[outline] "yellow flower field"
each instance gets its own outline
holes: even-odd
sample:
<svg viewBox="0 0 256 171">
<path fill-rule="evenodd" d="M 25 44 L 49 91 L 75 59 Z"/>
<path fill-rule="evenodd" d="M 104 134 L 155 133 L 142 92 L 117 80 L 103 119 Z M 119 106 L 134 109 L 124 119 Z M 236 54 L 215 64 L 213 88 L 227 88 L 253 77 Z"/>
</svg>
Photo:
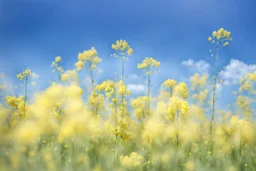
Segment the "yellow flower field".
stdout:
<svg viewBox="0 0 256 171">
<path fill-rule="evenodd" d="M 131 55 L 137 51 L 126 40 L 118 40 L 108 47 L 114 51 L 112 57 L 120 58 L 120 66 L 122 70 L 119 80 L 105 80 L 98 83 L 95 72 L 99 63 L 104 63 L 98 55 L 99 48 L 94 47 L 79 53 L 76 62 L 72 70 L 64 70 L 62 62 L 66 60 L 58 55 L 51 64 L 54 74 L 58 75 L 58 79 L 50 83 L 46 89 L 33 92 L 28 91 L 31 86 L 37 84 L 32 80 L 38 76 L 28 67 L 16 75 L 22 86 L 22 91 L 19 95 L 15 95 L 7 89 L 6 85 L 0 85 L 1 98 L 0 111 L 0 170 L 27 171 L 41 171 L 45 170 L 54 171 L 110 171 L 114 170 L 121 171 L 157 171 L 162 170 L 193 171 L 216 170 L 223 171 L 256 170 L 256 130 L 253 106 L 255 101 L 251 96 L 256 93 L 254 86 L 256 79 L 256 73 L 247 73 L 245 77 L 240 79 L 240 87 L 234 94 L 237 100 L 225 110 L 217 108 L 218 98 L 217 90 L 222 83 L 219 76 L 219 63 L 221 59 L 220 50 L 232 43 L 231 32 L 221 28 L 213 33 L 207 40 L 212 45 L 211 54 L 214 61 L 212 65 L 214 72 L 210 75 L 195 73 L 189 79 L 189 84 L 170 78 L 163 82 L 156 96 L 152 92 L 152 77 L 158 77 L 161 64 L 156 57 L 146 57 L 137 66 L 138 70 L 145 75 L 147 91 L 143 96 L 132 97 L 126 83 L 126 59 L 133 60 Z M 90 77 L 86 88 L 80 79 L 83 75 L 81 71 L 87 72 Z M 0 79 L 4 81 L 5 75 L 1 74 Z"/>
</svg>

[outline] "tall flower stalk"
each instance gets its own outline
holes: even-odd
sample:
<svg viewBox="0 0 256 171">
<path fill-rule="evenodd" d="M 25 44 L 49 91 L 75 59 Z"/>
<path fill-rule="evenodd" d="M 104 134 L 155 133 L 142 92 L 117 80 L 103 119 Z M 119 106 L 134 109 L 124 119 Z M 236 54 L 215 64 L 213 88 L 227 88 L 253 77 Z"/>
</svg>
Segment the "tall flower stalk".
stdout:
<svg viewBox="0 0 256 171">
<path fill-rule="evenodd" d="M 91 84 L 91 94 L 89 98 L 88 99 L 89 105 L 91 105 L 93 110 L 96 115 L 98 114 L 101 107 L 102 107 L 100 104 L 104 98 L 100 95 L 98 94 L 96 89 L 95 88 L 95 81 L 93 71 L 94 70 L 97 68 L 97 64 L 101 62 L 102 60 L 99 56 L 98 58 L 98 53 L 96 49 L 93 46 L 91 49 L 83 51 L 83 52 L 78 54 L 78 60 L 75 64 L 77 71 L 83 70 L 82 69 L 86 66 L 84 65 L 88 64 L 88 68 L 90 76 Z"/>
<path fill-rule="evenodd" d="M 173 91 L 174 88 L 177 83 L 175 80 L 171 79 L 166 79 L 168 80 L 164 81 L 162 85 L 168 89 L 169 91 L 169 97 L 172 97 Z"/>
<path fill-rule="evenodd" d="M 132 56 L 133 50 L 125 40 L 117 40 L 115 44 L 112 44 L 112 49 L 113 49 L 119 54 L 115 54 L 112 56 L 117 57 L 121 57 L 121 71 L 122 69 L 121 74 L 121 81 L 123 82 L 122 86 L 124 83 L 124 60 L 126 60 L 129 58 L 125 56 L 125 53 L 130 56 L 131 54 Z M 124 115 L 124 93 L 122 93 L 121 97 L 122 111 L 122 115 Z M 123 87 L 122 88 L 123 90 Z"/>
<path fill-rule="evenodd" d="M 190 108 L 188 102 L 185 101 L 182 97 L 174 96 L 169 99 L 170 101 L 169 105 L 168 112 L 175 120 L 176 124 L 176 129 L 175 133 L 176 143 L 177 161 L 177 165 L 178 169 L 180 168 L 179 153 L 180 142 L 179 138 L 180 130 L 180 123 L 181 115 L 185 116 L 186 115 L 188 114 Z"/>
<path fill-rule="evenodd" d="M 151 91 L 150 93 L 151 81 L 151 76 L 153 72 L 153 70 L 157 68 L 158 67 L 160 67 L 160 62 L 159 62 L 153 58 L 151 57 L 147 57 L 141 62 L 143 63 L 139 63 L 137 66 L 138 69 L 142 69 L 145 74 L 146 74 L 147 78 L 147 82 L 148 90 L 147 94 L 148 98 L 148 117 L 150 114 L 150 95 Z"/>
<path fill-rule="evenodd" d="M 213 54 L 210 55 L 215 58 L 214 74 L 213 78 L 212 97 L 212 108 L 211 112 L 210 131 L 210 137 L 212 141 L 213 128 L 213 126 L 215 119 L 215 114 L 216 96 L 216 91 L 219 78 L 219 70 L 218 66 L 219 58 L 219 52 L 221 47 L 226 47 L 232 39 L 231 36 L 231 32 L 228 31 L 223 28 L 221 28 L 217 31 L 213 31 L 212 36 L 209 37 L 208 40 L 211 43 L 215 45 L 215 47 L 211 50 L 209 51 Z M 211 151 L 210 151 L 212 154 L 212 144 L 211 147 Z"/>
<path fill-rule="evenodd" d="M 31 73 L 33 72 L 29 69 L 26 69 L 26 70 L 22 72 L 17 75 L 17 78 L 21 80 L 24 80 L 24 92 L 23 107 L 23 118 L 25 118 L 26 114 L 26 110 L 28 95 L 28 77 L 34 77 L 34 78 L 38 76 L 34 73 Z"/>
<path fill-rule="evenodd" d="M 75 64 L 75 67 L 76 65 L 78 71 L 82 70 L 85 66 L 86 63 L 88 63 L 88 68 L 90 75 L 92 91 L 94 91 L 95 86 L 95 82 L 94 77 L 93 70 L 97 68 L 97 64 L 101 62 L 102 60 L 102 59 L 98 57 L 98 53 L 96 49 L 93 46 L 91 49 L 83 51 L 81 54 L 80 52 L 78 56 L 78 60 Z"/>
</svg>

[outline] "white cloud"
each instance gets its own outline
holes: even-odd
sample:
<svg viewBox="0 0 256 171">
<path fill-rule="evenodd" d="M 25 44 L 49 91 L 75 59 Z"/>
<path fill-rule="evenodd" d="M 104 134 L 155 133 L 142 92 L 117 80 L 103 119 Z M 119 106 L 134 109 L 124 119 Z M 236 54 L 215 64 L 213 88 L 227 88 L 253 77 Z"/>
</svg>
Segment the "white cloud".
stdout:
<svg viewBox="0 0 256 171">
<path fill-rule="evenodd" d="M 127 77 L 130 79 L 136 80 L 139 79 L 139 76 L 136 74 L 132 74 Z"/>
<path fill-rule="evenodd" d="M 201 60 L 197 61 L 197 62 L 192 59 L 187 59 L 189 60 L 182 61 L 181 64 L 182 65 L 186 66 L 190 68 L 195 69 L 202 73 L 208 73 L 210 66 L 208 63 L 203 60 Z"/>
<path fill-rule="evenodd" d="M 247 64 L 239 60 L 235 59 L 231 59 L 229 64 L 226 66 L 224 68 L 220 73 L 220 77 L 223 81 L 223 84 L 226 85 L 237 84 L 239 82 L 240 78 L 246 75 L 246 73 L 255 71 L 256 69 L 256 65 L 254 64 Z"/>
<path fill-rule="evenodd" d="M 142 84 L 128 84 L 127 87 L 127 89 L 131 91 L 132 94 L 135 94 L 144 93 L 145 89 L 145 86 Z"/>
</svg>

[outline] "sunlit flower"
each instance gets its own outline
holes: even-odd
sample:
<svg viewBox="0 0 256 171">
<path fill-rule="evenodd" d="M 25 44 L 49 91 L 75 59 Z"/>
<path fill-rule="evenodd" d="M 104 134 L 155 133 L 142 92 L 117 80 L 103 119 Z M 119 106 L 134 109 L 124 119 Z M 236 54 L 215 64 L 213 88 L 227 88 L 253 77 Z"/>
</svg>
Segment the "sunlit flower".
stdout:
<svg viewBox="0 0 256 171">
<path fill-rule="evenodd" d="M 55 59 L 56 64 L 57 63 L 61 62 L 62 58 L 59 56 L 58 55 Z"/>
<path fill-rule="evenodd" d="M 115 44 L 112 44 L 112 49 L 117 50 L 115 51 L 121 50 L 119 51 L 125 52 L 129 55 L 132 55 L 133 51 L 133 50 L 125 40 L 117 40 Z"/>
<path fill-rule="evenodd" d="M 185 99 L 188 97 L 189 93 L 189 91 L 187 87 L 186 83 L 182 82 L 180 83 L 178 83 L 174 88 L 174 95 L 177 96 L 181 97 Z"/>
<path fill-rule="evenodd" d="M 133 152 L 129 155 L 131 156 L 120 156 L 120 162 L 123 167 L 130 169 L 135 169 L 136 167 L 141 166 L 143 161 L 144 161 L 144 158 L 135 152 Z"/>
</svg>

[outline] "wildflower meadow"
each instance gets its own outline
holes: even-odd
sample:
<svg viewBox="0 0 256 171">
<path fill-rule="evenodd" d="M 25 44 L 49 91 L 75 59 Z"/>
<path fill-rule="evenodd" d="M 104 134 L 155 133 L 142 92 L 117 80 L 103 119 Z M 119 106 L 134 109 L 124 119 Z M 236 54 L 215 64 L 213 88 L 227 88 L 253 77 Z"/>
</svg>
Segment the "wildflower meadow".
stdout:
<svg viewBox="0 0 256 171">
<path fill-rule="evenodd" d="M 219 52 L 228 46 L 232 46 L 232 37 L 231 32 L 223 28 L 211 32 L 209 38 L 205 37 L 211 47 L 209 56 L 213 59 L 212 67 L 213 71 L 209 74 L 194 73 L 187 83 L 170 78 L 164 81 L 157 91 L 156 95 L 152 93 L 152 78 L 156 78 L 161 74 L 160 70 L 162 61 L 158 61 L 158 56 L 141 58 L 141 62 L 136 67 L 145 77 L 145 93 L 141 96 L 132 96 L 126 84 L 126 77 L 129 73 L 125 70 L 127 65 L 126 59 L 133 60 L 133 55 L 136 51 L 131 44 L 124 40 L 118 40 L 108 47 L 114 52 L 108 58 L 117 58 L 119 65 L 115 67 L 122 70 L 117 80 L 107 79 L 99 82 L 96 76 L 99 63 L 105 65 L 103 60 L 99 57 L 97 46 L 78 53 L 77 61 L 71 70 L 65 70 L 62 64 L 65 59 L 60 56 L 54 57 L 50 68 L 56 76 L 56 80 L 49 82 L 47 88 L 39 91 L 30 91 L 40 77 L 28 67 L 16 74 L 20 84 L 19 94 L 11 93 L 5 81 L 5 74 L 1 73 L 1 81 L 0 90 L 1 94 L 0 115 L 0 170 L 15 170 L 19 171 L 32 170 L 41 171 L 45 170 L 54 171 L 62 170 L 87 171 L 110 171 L 114 170 L 121 171 L 143 171 L 176 170 L 183 171 L 218 170 L 222 171 L 256 170 L 256 131 L 254 114 L 256 72 L 248 72 L 240 79 L 239 88 L 231 96 L 235 96 L 236 101 L 228 106 L 226 110 L 217 107 L 219 94 L 218 90 L 223 83 L 219 75 L 221 69 L 219 64 L 222 58 Z M 81 81 L 85 73 L 90 76 L 85 83 Z"/>
</svg>

